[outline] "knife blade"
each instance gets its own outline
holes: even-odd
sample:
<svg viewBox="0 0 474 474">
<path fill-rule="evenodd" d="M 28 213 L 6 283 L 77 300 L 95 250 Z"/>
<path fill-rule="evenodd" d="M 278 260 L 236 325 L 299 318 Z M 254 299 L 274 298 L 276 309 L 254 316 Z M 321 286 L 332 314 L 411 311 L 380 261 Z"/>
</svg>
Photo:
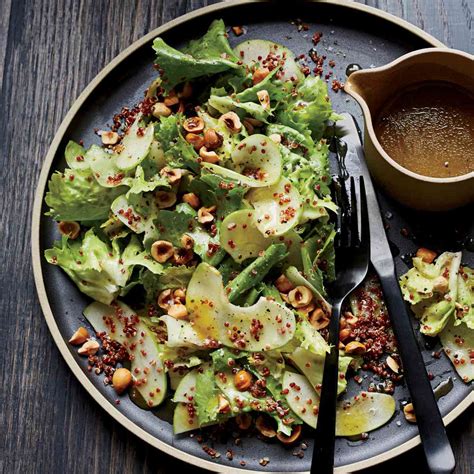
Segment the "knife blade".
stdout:
<svg viewBox="0 0 474 474">
<path fill-rule="evenodd" d="M 410 393 L 417 420 L 418 428 L 429 469 L 433 472 L 440 473 L 449 473 L 453 471 L 455 466 L 455 460 L 432 389 L 406 306 L 402 296 L 395 271 L 395 267 L 379 206 L 376 193 L 365 160 L 360 130 L 354 118 L 349 114 L 342 114 L 343 119 L 337 122 L 337 134 L 346 144 L 347 151 L 345 157 L 339 156 L 338 160 L 341 167 L 355 166 L 358 173 L 364 176 L 369 213 L 371 252 L 371 262 L 380 280 L 385 301 L 395 335 L 403 367 L 405 379 Z"/>
</svg>

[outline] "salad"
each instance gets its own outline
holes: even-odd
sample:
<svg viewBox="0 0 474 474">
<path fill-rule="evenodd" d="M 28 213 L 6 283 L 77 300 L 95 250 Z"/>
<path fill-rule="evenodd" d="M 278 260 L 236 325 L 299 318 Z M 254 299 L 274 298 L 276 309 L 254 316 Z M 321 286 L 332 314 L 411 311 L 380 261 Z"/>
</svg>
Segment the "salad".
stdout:
<svg viewBox="0 0 474 474">
<path fill-rule="evenodd" d="M 140 405 L 152 410 L 170 398 L 174 404 L 173 430 L 176 435 L 233 420 L 241 430 L 254 426 L 264 436 L 289 444 L 300 437 L 303 424 L 316 427 L 325 354 L 329 351 L 326 329 L 332 313 L 325 286 L 335 278 L 334 227 L 330 216 L 337 211 L 329 190 L 328 145 L 324 136 L 327 123 L 338 119 L 332 108 L 324 79 L 302 73 L 291 50 L 267 40 L 248 40 L 231 49 L 223 21 L 214 21 L 205 35 L 178 51 L 157 37 L 153 44 L 159 76 L 149 87 L 142 102 L 115 115 L 111 130 L 99 132 L 102 144 L 88 147 L 70 140 L 65 150 L 66 169 L 53 173 L 45 199 L 50 217 L 57 221 L 62 238 L 44 253 L 47 261 L 62 268 L 82 292 L 94 300 L 83 312 L 94 331 L 80 326 L 69 340 L 88 361 L 89 370 L 105 375 L 104 383 L 112 385 L 118 395 L 130 392 Z M 388 352 L 397 360 L 396 347 L 379 291 L 371 280 L 362 288 L 364 301 L 379 309 L 368 317 L 354 295 L 342 321 L 337 435 L 356 436 L 385 424 L 395 412 L 392 386 L 380 393 L 374 390 L 343 400 L 348 377 L 369 359 L 378 360 Z M 399 370 L 392 369 L 393 380 L 401 379 Z M 372 327 L 368 337 L 363 325 Z"/>
</svg>

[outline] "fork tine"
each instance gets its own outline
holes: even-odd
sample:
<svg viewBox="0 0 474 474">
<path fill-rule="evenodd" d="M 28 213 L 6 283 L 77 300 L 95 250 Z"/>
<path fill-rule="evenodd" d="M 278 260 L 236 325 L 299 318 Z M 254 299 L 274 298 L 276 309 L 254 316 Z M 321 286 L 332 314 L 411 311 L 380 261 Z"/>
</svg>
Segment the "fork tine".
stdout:
<svg viewBox="0 0 474 474">
<path fill-rule="evenodd" d="M 364 179 L 361 175 L 359 184 L 360 186 L 360 201 L 361 225 L 361 229 L 360 236 L 361 242 L 361 246 L 370 256 L 370 235 L 369 218 L 366 193 Z"/>
<path fill-rule="evenodd" d="M 340 190 L 338 181 L 333 177 L 332 184 L 332 194 L 334 202 L 337 205 L 338 209 L 336 214 L 335 225 L 336 236 L 334 241 L 335 247 L 340 247 L 341 228 L 342 224 L 342 219 L 341 214 L 342 212 L 340 194 Z"/>
<path fill-rule="evenodd" d="M 350 194 L 351 198 L 350 211 L 350 238 L 351 236 L 350 245 L 352 247 L 356 247 L 359 243 L 358 218 L 357 200 L 356 196 L 355 183 L 354 177 L 351 176 L 350 181 Z"/>
<path fill-rule="evenodd" d="M 340 242 L 340 247 L 347 247 L 350 242 L 350 225 L 349 218 L 350 220 L 349 202 L 348 198 L 344 180 L 340 175 L 338 181 L 341 195 L 340 196 L 341 221 Z"/>
</svg>

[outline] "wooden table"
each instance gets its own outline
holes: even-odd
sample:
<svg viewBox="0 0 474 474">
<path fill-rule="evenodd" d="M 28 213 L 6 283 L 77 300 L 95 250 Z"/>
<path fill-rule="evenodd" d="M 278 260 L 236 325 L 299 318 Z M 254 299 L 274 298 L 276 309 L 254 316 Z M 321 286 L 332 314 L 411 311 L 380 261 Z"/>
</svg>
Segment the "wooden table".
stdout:
<svg viewBox="0 0 474 474">
<path fill-rule="evenodd" d="M 2 390 L 0 396 L 0 473 L 150 473 L 191 472 L 191 467 L 152 448 L 126 431 L 100 408 L 73 377 L 54 344 L 42 316 L 33 281 L 30 258 L 30 220 L 33 197 L 43 158 L 59 124 L 76 97 L 100 70 L 123 49 L 152 29 L 180 15 L 215 1 L 197 0 L 108 1 L 104 0 L 3 0 L 0 22 L 1 131 L 1 228 L 2 257 L 0 272 L 2 285 L 0 334 Z M 365 0 L 367 4 L 381 8 L 414 23 L 452 47 L 474 52 L 473 0 Z M 457 458 L 457 473 L 473 472 L 473 409 L 447 429 Z M 417 449 L 368 472 L 415 472 L 419 474 L 426 471 L 421 450 Z"/>
</svg>

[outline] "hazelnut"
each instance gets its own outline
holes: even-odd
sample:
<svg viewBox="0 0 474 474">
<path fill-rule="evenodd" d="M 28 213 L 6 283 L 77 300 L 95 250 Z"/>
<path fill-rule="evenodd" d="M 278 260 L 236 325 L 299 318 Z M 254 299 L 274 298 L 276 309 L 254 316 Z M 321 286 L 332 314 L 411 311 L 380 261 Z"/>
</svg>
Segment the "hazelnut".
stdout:
<svg viewBox="0 0 474 474">
<path fill-rule="evenodd" d="M 261 121 L 252 117 L 245 117 L 245 120 L 249 123 L 254 127 L 260 127 L 264 125 L 265 124 Z"/>
<path fill-rule="evenodd" d="M 277 433 L 277 439 L 284 444 L 288 445 L 293 443 L 299 439 L 301 435 L 302 431 L 302 426 L 300 425 L 295 425 L 292 430 L 291 434 L 288 436 L 280 432 Z"/>
<path fill-rule="evenodd" d="M 234 384 L 238 391 L 245 391 L 249 389 L 252 384 L 252 378 L 249 372 L 248 372 L 244 370 L 239 370 L 234 376 Z"/>
<path fill-rule="evenodd" d="M 170 184 L 174 184 L 179 182 L 181 180 L 182 174 L 182 170 L 174 168 L 166 167 L 165 167 L 160 170 L 160 174 L 161 176 L 166 178 Z"/>
<path fill-rule="evenodd" d="M 270 71 L 268 68 L 257 68 L 253 74 L 252 79 L 254 86 L 262 81 L 269 75 Z"/>
<path fill-rule="evenodd" d="M 168 307 L 167 314 L 172 317 L 179 320 L 181 319 L 185 319 L 188 317 L 188 313 L 187 309 L 185 305 L 180 303 L 175 303 Z"/>
<path fill-rule="evenodd" d="M 275 282 L 275 285 L 279 292 L 283 293 L 287 293 L 295 288 L 294 286 L 287 277 L 283 274 L 279 276 Z"/>
<path fill-rule="evenodd" d="M 91 339 L 87 341 L 77 350 L 80 355 L 84 355 L 89 356 L 94 355 L 98 352 L 99 348 L 99 344 L 96 340 L 92 339 Z"/>
<path fill-rule="evenodd" d="M 300 285 L 295 288 L 289 292 L 288 297 L 291 305 L 295 308 L 299 308 L 308 305 L 312 301 L 313 297 L 311 290 L 304 286 Z"/>
<path fill-rule="evenodd" d="M 352 341 L 345 345 L 345 352 L 348 354 L 352 354 L 361 355 L 365 353 L 366 351 L 366 346 L 362 343 L 358 341 Z"/>
<path fill-rule="evenodd" d="M 208 208 L 204 207 L 201 207 L 198 211 L 198 222 L 202 224 L 213 222 L 214 218 L 213 212 L 214 213 L 216 209 L 216 206 L 212 206 Z"/>
<path fill-rule="evenodd" d="M 80 345 L 87 341 L 89 337 L 88 330 L 84 327 L 79 327 L 71 337 L 68 342 L 73 345 Z"/>
<path fill-rule="evenodd" d="M 120 137 L 119 136 L 117 132 L 111 131 L 103 131 L 99 132 L 100 136 L 101 136 L 101 140 L 104 145 L 114 145 L 118 143 Z"/>
<path fill-rule="evenodd" d="M 131 385 L 132 381 L 132 374 L 128 369 L 124 368 L 119 368 L 115 370 L 113 375 L 112 380 L 113 387 L 117 393 L 117 394 L 121 394 Z"/>
<path fill-rule="evenodd" d="M 313 301 L 308 304 L 308 305 L 301 307 L 298 308 L 298 312 L 302 313 L 307 314 L 311 313 L 315 308 L 315 305 Z"/>
<path fill-rule="evenodd" d="M 214 130 L 215 129 L 209 128 L 211 129 L 206 129 L 204 133 L 204 146 L 209 150 L 213 150 L 220 147 L 223 143 L 223 139 L 221 135 Z"/>
<path fill-rule="evenodd" d="M 428 263 L 432 263 L 436 257 L 437 256 L 436 252 L 433 251 L 426 248 L 419 248 L 416 253 L 416 257 L 421 258 L 423 262 Z"/>
<path fill-rule="evenodd" d="M 433 291 L 438 293 L 442 293 L 443 294 L 447 292 L 449 288 L 449 284 L 448 280 L 444 277 L 442 276 L 438 276 L 440 277 L 435 278 L 433 282 Z"/>
<path fill-rule="evenodd" d="M 253 134 L 255 130 L 253 125 L 247 120 L 249 119 L 243 119 L 242 123 L 245 128 L 247 131 L 249 135 L 251 135 Z"/>
<path fill-rule="evenodd" d="M 312 326 L 316 329 L 319 330 L 325 328 L 329 325 L 329 319 L 321 308 L 318 308 L 313 311 L 309 317 L 309 321 Z"/>
<path fill-rule="evenodd" d="M 198 133 L 203 131 L 204 129 L 204 120 L 201 118 L 197 116 L 193 117 L 191 117 L 185 120 L 183 124 L 183 127 L 186 132 Z"/>
<path fill-rule="evenodd" d="M 180 240 L 181 242 L 182 247 L 185 249 L 192 249 L 194 246 L 194 239 L 190 236 L 184 233 Z"/>
<path fill-rule="evenodd" d="M 176 195 L 174 192 L 166 191 L 157 191 L 155 194 L 155 198 L 157 205 L 160 209 L 164 209 L 168 208 L 172 206 L 176 203 Z"/>
<path fill-rule="evenodd" d="M 173 290 L 173 296 L 175 300 L 179 302 L 183 302 L 185 301 L 186 293 L 185 289 L 181 288 L 180 288 Z"/>
<path fill-rule="evenodd" d="M 416 423 L 416 417 L 413 405 L 412 403 L 409 403 L 405 405 L 403 409 L 404 415 L 407 421 L 411 423 Z"/>
<path fill-rule="evenodd" d="M 194 193 L 187 193 L 182 196 L 182 201 L 188 204 L 194 209 L 198 209 L 200 205 L 200 201 L 198 196 Z"/>
<path fill-rule="evenodd" d="M 181 91 L 179 92 L 178 93 L 178 97 L 181 99 L 187 99 L 191 98 L 193 90 L 190 82 L 185 82 Z"/>
<path fill-rule="evenodd" d="M 164 99 L 164 105 L 168 107 L 170 107 L 178 104 L 179 102 L 179 98 L 174 94 L 172 95 L 170 95 Z"/>
<path fill-rule="evenodd" d="M 172 243 L 164 240 L 160 240 L 154 242 L 151 247 L 151 255 L 156 261 L 160 263 L 164 263 L 172 257 L 174 253 L 174 248 Z"/>
<path fill-rule="evenodd" d="M 218 399 L 218 413 L 226 413 L 230 412 L 230 404 L 229 402 L 223 395 L 219 394 Z"/>
<path fill-rule="evenodd" d="M 155 103 L 152 107 L 152 114 L 155 118 L 166 117 L 170 116 L 172 112 L 170 108 L 165 105 L 164 103 L 158 102 L 159 103 Z"/>
<path fill-rule="evenodd" d="M 261 415 L 257 417 L 256 422 L 255 424 L 258 431 L 264 436 L 268 438 L 272 438 L 276 436 L 277 434 L 276 430 L 272 427 L 270 420 L 262 415 Z"/>
<path fill-rule="evenodd" d="M 386 363 L 389 368 L 395 373 L 398 374 L 399 372 L 400 367 L 398 363 L 393 357 L 389 356 L 388 356 L 386 360 Z"/>
<path fill-rule="evenodd" d="M 183 101 L 180 101 L 179 104 L 179 106 L 177 110 L 177 113 L 180 114 L 184 113 L 185 109 L 185 105 Z"/>
<path fill-rule="evenodd" d="M 190 262 L 193 258 L 194 255 L 192 250 L 184 248 L 177 248 L 174 250 L 173 257 L 173 263 L 176 265 L 185 265 Z"/>
<path fill-rule="evenodd" d="M 242 130 L 242 125 L 239 116 L 234 112 L 227 112 L 220 117 L 219 120 L 223 121 L 224 123 L 230 131 L 235 133 L 240 132 L 241 128 Z"/>
<path fill-rule="evenodd" d="M 238 414 L 235 420 L 237 425 L 241 430 L 245 430 L 249 429 L 252 423 L 253 419 L 251 415 L 247 413 Z"/>
<path fill-rule="evenodd" d="M 357 323 L 358 319 L 357 317 L 352 314 L 353 313 L 348 311 L 344 313 L 344 319 L 347 324 L 352 327 Z"/>
<path fill-rule="evenodd" d="M 58 224 L 58 228 L 61 234 L 66 236 L 71 239 L 74 240 L 79 236 L 80 232 L 80 224 L 74 221 L 60 221 Z"/>
<path fill-rule="evenodd" d="M 273 142 L 278 144 L 281 143 L 281 135 L 276 133 L 272 134 L 269 137 Z"/>
<path fill-rule="evenodd" d="M 343 342 L 347 341 L 350 337 L 352 332 L 350 328 L 344 328 L 339 330 L 339 340 Z"/>
<path fill-rule="evenodd" d="M 242 35 L 244 31 L 242 27 L 243 26 L 232 26 L 231 28 L 233 32 L 236 36 L 238 36 Z"/>
<path fill-rule="evenodd" d="M 193 146 L 195 150 L 199 150 L 203 145 L 204 147 L 204 140 L 203 136 L 193 133 L 187 133 L 185 137 L 185 140 Z"/>
<path fill-rule="evenodd" d="M 206 147 L 204 146 L 199 149 L 199 154 L 202 159 L 202 161 L 215 164 L 219 161 L 219 157 L 215 151 L 208 151 Z"/>
<path fill-rule="evenodd" d="M 168 309 L 173 302 L 174 300 L 171 289 L 167 289 L 163 291 L 162 291 L 158 297 L 157 302 L 158 306 L 164 310 L 168 310 Z"/>
<path fill-rule="evenodd" d="M 262 90 L 257 92 L 257 97 L 262 107 L 266 110 L 270 108 L 270 98 L 269 94 L 267 90 Z"/>
</svg>

